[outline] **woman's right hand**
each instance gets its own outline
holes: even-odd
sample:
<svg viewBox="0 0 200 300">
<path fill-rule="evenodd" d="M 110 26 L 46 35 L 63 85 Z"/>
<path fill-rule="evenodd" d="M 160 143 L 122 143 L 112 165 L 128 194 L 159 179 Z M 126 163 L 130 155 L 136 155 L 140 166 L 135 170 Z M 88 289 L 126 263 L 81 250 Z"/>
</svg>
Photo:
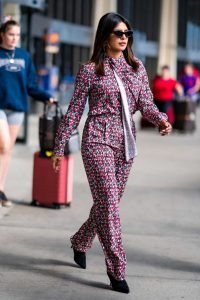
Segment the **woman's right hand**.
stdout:
<svg viewBox="0 0 200 300">
<path fill-rule="evenodd" d="M 58 172 L 60 169 L 61 161 L 63 158 L 64 157 L 53 155 L 52 158 L 53 168 L 55 172 Z"/>
</svg>

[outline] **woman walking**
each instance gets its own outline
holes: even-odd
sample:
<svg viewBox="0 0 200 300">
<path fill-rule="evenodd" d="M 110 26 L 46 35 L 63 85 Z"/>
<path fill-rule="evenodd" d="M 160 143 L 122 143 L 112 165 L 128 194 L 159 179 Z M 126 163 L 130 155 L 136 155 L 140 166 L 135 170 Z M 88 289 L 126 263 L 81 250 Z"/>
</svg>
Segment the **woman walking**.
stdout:
<svg viewBox="0 0 200 300">
<path fill-rule="evenodd" d="M 54 101 L 50 94 L 47 93 L 37 87 L 36 75 L 32 61 L 28 53 L 23 49 L 16 47 L 20 37 L 20 26 L 15 20 L 9 20 L 1 25 L 0 30 L 0 206 L 10 207 L 13 204 L 8 200 L 4 192 L 5 185 L 9 164 L 11 157 L 11 153 L 24 118 L 24 112 L 26 112 L 28 108 L 27 97 L 28 94 L 37 100 L 46 101 L 50 103 Z"/>
<path fill-rule="evenodd" d="M 149 86 L 146 72 L 140 60 L 135 58 L 131 48 L 133 41 L 133 33 L 127 20 L 117 13 L 108 13 L 101 18 L 97 29 L 93 52 L 90 62 L 81 67 L 76 79 L 75 91 L 67 112 L 64 117 L 57 133 L 53 159 L 53 167 L 58 172 L 63 154 L 66 141 L 70 138 L 71 134 L 78 125 L 84 110 L 87 99 L 89 99 L 89 111 L 82 138 L 82 157 L 94 202 L 88 219 L 71 239 L 75 262 L 82 268 L 86 268 L 86 252 L 90 248 L 97 233 L 97 235 L 104 251 L 108 277 L 114 290 L 125 293 L 129 293 L 129 288 L 125 279 L 126 257 L 122 242 L 121 227 L 119 213 L 119 203 L 122 197 L 131 167 L 137 152 L 135 141 L 135 126 L 131 116 L 139 109 L 145 117 L 159 127 L 162 135 L 168 134 L 171 130 L 171 126 L 168 122 L 165 114 L 160 113 L 152 101 L 152 96 Z"/>
</svg>

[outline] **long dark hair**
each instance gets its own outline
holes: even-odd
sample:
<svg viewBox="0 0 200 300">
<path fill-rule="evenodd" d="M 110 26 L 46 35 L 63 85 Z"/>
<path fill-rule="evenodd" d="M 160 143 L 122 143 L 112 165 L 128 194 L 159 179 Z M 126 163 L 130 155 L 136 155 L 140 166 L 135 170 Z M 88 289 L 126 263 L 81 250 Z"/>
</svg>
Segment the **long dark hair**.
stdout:
<svg viewBox="0 0 200 300">
<path fill-rule="evenodd" d="M 115 13 L 108 13 L 104 15 L 103 15 L 100 20 L 97 29 L 94 43 L 94 47 L 92 56 L 90 60 L 90 61 L 95 63 L 96 73 L 100 75 L 104 75 L 104 59 L 106 55 L 105 45 L 106 45 L 108 38 L 110 34 L 117 25 L 121 22 L 125 23 L 129 31 L 131 27 L 128 21 L 124 17 L 119 14 Z M 133 39 L 131 36 L 128 40 L 128 43 L 126 48 L 123 52 L 125 58 L 127 62 L 134 70 L 138 70 L 138 62 L 135 60 L 134 55 L 132 49 Z"/>
<path fill-rule="evenodd" d="M 2 43 L 2 39 L 1 35 L 2 33 L 6 33 L 11 27 L 16 26 L 20 27 L 19 23 L 17 21 L 13 20 L 10 20 L 6 21 L 7 22 L 1 24 L 0 29 L 0 43 Z"/>
</svg>

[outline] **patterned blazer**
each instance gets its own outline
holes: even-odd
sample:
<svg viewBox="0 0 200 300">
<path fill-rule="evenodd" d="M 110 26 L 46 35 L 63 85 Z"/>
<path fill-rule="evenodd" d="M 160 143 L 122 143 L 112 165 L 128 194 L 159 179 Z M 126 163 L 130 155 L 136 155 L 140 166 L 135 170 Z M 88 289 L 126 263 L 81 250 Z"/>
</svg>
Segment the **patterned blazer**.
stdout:
<svg viewBox="0 0 200 300">
<path fill-rule="evenodd" d="M 65 143 L 69 138 L 78 125 L 88 98 L 89 104 L 89 110 L 83 133 L 82 143 L 91 142 L 103 143 L 115 147 L 121 147 L 124 143 L 124 137 L 121 113 L 122 115 L 121 97 L 118 85 L 115 78 L 113 70 L 114 69 L 123 82 L 127 95 L 130 112 L 132 116 L 138 109 L 142 115 L 155 125 L 158 126 L 162 120 L 167 120 L 167 116 L 159 112 L 153 101 L 153 97 L 149 85 L 147 74 L 142 62 L 138 59 L 139 65 L 138 71 L 134 71 L 130 65 L 128 65 L 123 55 L 117 59 L 106 57 L 104 61 L 104 65 L 105 75 L 96 75 L 94 63 L 89 63 L 82 66 L 77 74 L 74 93 L 69 105 L 68 109 L 60 125 L 56 135 L 55 144 L 54 155 L 63 156 Z M 131 118 L 133 133 L 135 137 L 135 124 Z"/>
</svg>

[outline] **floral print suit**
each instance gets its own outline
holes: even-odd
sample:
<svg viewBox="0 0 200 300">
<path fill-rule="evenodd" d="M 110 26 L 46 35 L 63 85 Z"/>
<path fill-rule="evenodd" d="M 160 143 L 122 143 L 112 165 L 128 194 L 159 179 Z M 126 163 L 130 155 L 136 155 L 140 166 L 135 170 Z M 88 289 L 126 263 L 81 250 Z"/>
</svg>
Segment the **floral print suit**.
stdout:
<svg viewBox="0 0 200 300">
<path fill-rule="evenodd" d="M 84 165 L 94 202 L 88 219 L 71 239 L 72 247 L 78 251 L 86 252 L 92 245 L 93 240 L 97 234 L 105 255 L 107 270 L 116 280 L 121 280 L 125 279 L 126 257 L 122 242 L 121 227 L 119 213 L 119 203 L 123 194 L 128 177 L 133 162 L 133 158 L 126 162 L 125 157 L 123 124 L 122 123 L 122 108 L 120 91 L 114 75 L 113 67 L 123 83 L 126 91 L 130 113 L 132 116 L 137 110 L 141 111 L 142 115 L 157 126 L 159 126 L 160 122 L 167 119 L 166 115 L 159 112 L 157 108 L 153 103 L 153 99 L 151 91 L 149 87 L 148 78 L 142 62 L 138 60 L 139 66 L 138 70 L 134 71 L 127 63 L 123 55 L 117 59 L 106 57 L 104 61 L 104 65 L 105 75 L 96 75 L 94 62 L 88 63 L 81 67 L 77 76 L 76 81 L 74 94 L 67 111 L 59 127 L 56 137 L 55 144 L 54 155 L 60 156 L 64 156 L 64 145 L 78 125 L 88 98 L 89 104 L 89 111 L 83 133 L 81 151 Z M 131 117 L 132 132 L 135 138 L 136 135 L 135 126 Z"/>
</svg>

